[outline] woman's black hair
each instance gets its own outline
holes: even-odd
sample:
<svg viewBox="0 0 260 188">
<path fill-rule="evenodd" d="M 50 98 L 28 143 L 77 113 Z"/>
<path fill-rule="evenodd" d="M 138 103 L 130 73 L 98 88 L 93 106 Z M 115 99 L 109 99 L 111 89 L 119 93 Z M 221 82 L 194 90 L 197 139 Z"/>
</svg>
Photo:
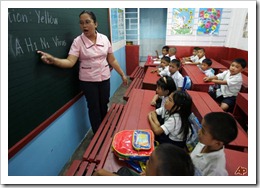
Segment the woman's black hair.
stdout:
<svg viewBox="0 0 260 188">
<path fill-rule="evenodd" d="M 191 113 L 192 99 L 189 94 L 185 91 L 176 91 L 174 92 L 173 93 L 173 98 L 174 104 L 169 113 L 170 116 L 175 113 L 179 113 L 181 118 L 182 123 L 181 128 L 179 132 L 179 134 L 183 133 L 183 141 L 185 141 L 186 140 L 190 130 L 191 126 L 189 119 L 188 119 Z"/>
<path fill-rule="evenodd" d="M 158 167 L 156 170 L 156 174 L 159 176 L 194 176 L 195 169 L 193 163 L 189 154 L 187 153 L 182 149 L 172 144 L 166 143 L 162 143 L 164 144 L 160 144 L 155 150 L 155 153 L 158 160 Z"/>
<path fill-rule="evenodd" d="M 86 10 L 82 11 L 79 15 L 79 18 L 82 14 L 86 14 L 85 13 L 89 15 L 90 15 L 91 18 L 94 22 L 95 24 L 97 21 L 95 14 L 91 11 Z"/>
</svg>

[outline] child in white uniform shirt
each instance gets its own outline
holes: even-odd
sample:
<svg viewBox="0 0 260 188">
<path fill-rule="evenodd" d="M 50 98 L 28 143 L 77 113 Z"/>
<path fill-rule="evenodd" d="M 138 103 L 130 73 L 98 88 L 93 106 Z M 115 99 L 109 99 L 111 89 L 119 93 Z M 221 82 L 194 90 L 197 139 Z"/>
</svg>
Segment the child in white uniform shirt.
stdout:
<svg viewBox="0 0 260 188">
<path fill-rule="evenodd" d="M 197 56 L 198 50 L 201 48 L 197 47 L 194 47 L 193 50 L 193 54 L 192 55 L 188 57 L 184 57 L 182 61 L 182 63 L 189 62 L 195 62 L 195 61 L 198 57 Z"/>
<path fill-rule="evenodd" d="M 179 71 L 180 67 L 181 64 L 179 60 L 175 59 L 174 59 L 170 62 L 169 67 L 169 74 L 173 79 L 177 88 L 177 90 L 181 91 L 182 90 L 184 78 L 183 77 L 180 73 Z"/>
<path fill-rule="evenodd" d="M 162 49 L 162 53 L 163 54 L 159 55 L 157 49 L 156 51 L 156 55 L 157 59 L 160 59 L 165 56 L 169 56 L 168 52 L 169 54 L 169 46 L 163 46 Z"/>
<path fill-rule="evenodd" d="M 170 60 L 171 61 L 174 59 L 176 59 L 176 55 L 177 49 L 175 47 L 171 47 L 169 50 L 169 54 Z"/>
<path fill-rule="evenodd" d="M 192 100 L 190 96 L 184 91 L 176 91 L 171 93 L 167 99 L 165 103 L 164 107 L 159 108 L 154 111 L 152 111 L 148 114 L 148 118 L 151 128 L 155 135 L 155 139 L 160 143 L 171 143 L 184 149 L 186 149 L 186 142 L 187 138 L 190 134 L 191 130 L 191 125 L 188 119 L 191 112 L 191 108 Z M 164 124 L 160 124 L 157 118 L 157 115 L 161 115 L 164 120 Z"/>
<path fill-rule="evenodd" d="M 232 141 L 237 137 L 238 131 L 235 119 L 229 114 L 225 112 L 211 112 L 204 116 L 204 118 L 202 121 L 202 129 L 200 129 L 198 134 L 199 142 L 194 149 L 191 154 L 190 154 L 194 165 L 197 171 L 198 171 L 204 176 L 227 176 L 228 174 L 226 170 L 226 160 L 224 150 L 224 146 Z"/>
<path fill-rule="evenodd" d="M 212 61 L 211 60 L 206 58 L 206 59 L 203 60 L 201 66 L 199 67 L 202 72 L 208 77 L 216 76 L 214 75 L 215 71 L 210 67 L 212 65 Z"/>
<path fill-rule="evenodd" d="M 215 91 L 217 92 L 211 93 L 211 96 L 219 102 L 221 107 L 224 111 L 227 111 L 232 112 L 234 105 L 235 105 L 236 97 L 241 89 L 242 83 L 243 81 L 241 73 L 244 69 L 246 66 L 246 62 L 243 58 L 239 58 L 234 60 L 230 66 L 229 70 L 227 70 L 222 73 L 220 73 L 215 76 L 209 77 L 205 77 L 204 80 L 205 81 L 213 82 L 220 85 L 220 88 Z"/>
<path fill-rule="evenodd" d="M 169 68 L 170 58 L 167 56 L 163 56 L 165 57 L 162 57 L 160 65 L 160 67 L 151 71 L 152 73 L 157 72 L 160 77 L 169 75 Z"/>
</svg>

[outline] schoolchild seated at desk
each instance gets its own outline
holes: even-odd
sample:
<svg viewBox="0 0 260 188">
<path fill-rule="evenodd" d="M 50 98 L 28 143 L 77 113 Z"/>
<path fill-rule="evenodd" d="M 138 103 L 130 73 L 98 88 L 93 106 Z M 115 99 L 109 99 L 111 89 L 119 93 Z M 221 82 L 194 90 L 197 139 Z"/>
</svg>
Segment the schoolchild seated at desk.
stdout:
<svg viewBox="0 0 260 188">
<path fill-rule="evenodd" d="M 169 74 L 173 79 L 177 88 L 177 90 L 181 91 L 183 86 L 184 78 L 180 72 L 179 71 L 181 64 L 179 60 L 175 59 L 174 59 L 170 62 L 169 67 Z"/>
<path fill-rule="evenodd" d="M 152 153 L 146 163 L 146 170 L 143 172 L 139 174 L 130 169 L 126 167 L 124 167 L 120 168 L 117 172 L 110 172 L 104 169 L 97 170 L 93 175 L 96 176 L 140 176 L 138 175 L 147 176 L 194 176 L 195 171 L 194 166 L 190 157 L 190 155 L 180 148 L 171 144 L 170 144 L 164 143 L 166 144 L 161 144 L 158 146 L 156 148 Z"/>
<path fill-rule="evenodd" d="M 171 93 L 167 99 L 164 106 L 148 113 L 148 118 L 151 128 L 155 135 L 155 140 L 157 140 L 160 144 L 165 143 L 170 143 L 175 145 L 181 148 L 186 149 L 186 141 L 189 135 L 190 135 L 191 129 L 190 130 L 191 125 L 188 118 L 191 113 L 191 109 L 192 101 L 191 97 L 184 91 L 176 91 Z M 161 115 L 164 120 L 164 124 L 160 124 L 157 118 L 157 115 Z"/>
<path fill-rule="evenodd" d="M 197 56 L 194 60 L 193 62 L 184 62 L 184 64 L 201 65 L 202 61 L 205 59 L 206 59 L 205 53 L 205 49 L 203 48 L 199 48 L 198 51 Z"/>
<path fill-rule="evenodd" d="M 215 71 L 211 68 L 212 62 L 211 60 L 206 58 L 206 59 L 203 60 L 201 66 L 199 67 L 202 72 L 208 77 L 210 77 L 214 76 Z"/>
<path fill-rule="evenodd" d="M 151 105 L 156 107 L 157 108 L 163 107 L 165 103 L 165 102 L 168 97 L 172 92 L 176 91 L 176 86 L 172 78 L 173 77 L 167 76 L 162 76 L 164 77 L 160 77 L 157 82 L 156 94 L 153 98 L 151 102 Z"/>
<path fill-rule="evenodd" d="M 177 51 L 176 47 L 173 47 L 169 48 L 169 53 L 170 61 L 173 61 L 171 60 L 176 59 L 176 55 Z"/>
<path fill-rule="evenodd" d="M 210 94 L 216 101 L 220 103 L 220 107 L 225 111 L 233 112 L 232 111 L 233 109 L 236 101 L 236 97 L 241 89 L 243 81 L 242 75 L 241 73 L 246 66 L 246 62 L 243 58 L 239 58 L 234 60 L 230 66 L 229 70 L 227 70 L 222 73 L 220 73 L 215 76 L 209 77 L 205 77 L 204 80 L 206 82 L 212 82 L 220 85 L 220 88 L 219 88 L 215 91 L 210 92 Z"/>
<path fill-rule="evenodd" d="M 156 72 L 159 74 L 157 75 L 164 76 L 165 76 L 169 74 L 169 68 L 170 58 L 166 56 L 165 56 L 163 57 L 162 57 L 160 65 L 160 67 L 151 71 L 152 73 Z"/>
<path fill-rule="evenodd" d="M 201 49 L 199 47 L 195 47 L 194 46 L 192 55 L 188 57 L 184 57 L 182 60 L 182 63 L 189 62 L 195 62 L 195 61 L 197 58 L 198 49 Z"/>
<path fill-rule="evenodd" d="M 213 112 L 206 114 L 202 120 L 202 127 L 199 131 L 198 136 L 199 142 L 191 153 L 191 157 L 196 170 L 198 170 L 202 176 L 227 176 L 228 174 L 226 167 L 226 160 L 225 156 L 224 147 L 226 145 L 232 141 L 237 137 L 238 131 L 236 122 L 234 118 L 230 114 L 223 112 Z"/>
<path fill-rule="evenodd" d="M 163 46 L 162 49 L 162 53 L 160 56 L 157 50 L 156 51 L 156 58 L 159 59 L 160 59 L 165 56 L 169 56 L 168 52 L 169 54 L 169 46 Z"/>
</svg>

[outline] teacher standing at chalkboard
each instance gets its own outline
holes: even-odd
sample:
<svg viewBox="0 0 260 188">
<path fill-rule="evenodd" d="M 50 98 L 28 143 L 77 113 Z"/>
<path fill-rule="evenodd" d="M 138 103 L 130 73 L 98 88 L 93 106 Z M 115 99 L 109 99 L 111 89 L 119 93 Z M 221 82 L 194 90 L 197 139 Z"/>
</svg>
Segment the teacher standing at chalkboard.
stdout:
<svg viewBox="0 0 260 188">
<path fill-rule="evenodd" d="M 106 36 L 100 33 L 98 33 L 96 29 L 98 25 L 95 14 L 90 11 L 84 11 L 80 13 L 79 18 L 80 27 L 82 31 L 81 35 L 74 39 L 67 58 L 65 59 L 61 59 L 47 53 L 40 51 L 37 52 L 42 55 L 41 56 L 42 61 L 48 64 L 52 64 L 59 67 L 64 68 L 70 68 L 74 66 L 79 59 L 80 65 L 79 74 L 80 86 L 83 91 L 87 101 L 89 112 L 89 116 L 93 132 L 96 133 L 97 130 L 107 112 L 110 93 L 110 74 L 109 63 L 121 76 L 122 80 L 125 85 L 127 84 L 127 78 L 122 70 L 119 65 L 112 51 L 112 47 L 110 42 Z"/>
</svg>

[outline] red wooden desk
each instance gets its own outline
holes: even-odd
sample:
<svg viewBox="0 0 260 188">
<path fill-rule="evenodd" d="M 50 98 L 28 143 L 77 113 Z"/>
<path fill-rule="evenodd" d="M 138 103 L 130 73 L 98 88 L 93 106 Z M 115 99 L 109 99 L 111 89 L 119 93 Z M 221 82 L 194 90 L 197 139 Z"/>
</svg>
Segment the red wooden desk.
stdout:
<svg viewBox="0 0 260 188">
<path fill-rule="evenodd" d="M 158 80 L 160 77 L 157 72 L 152 73 L 150 72 L 156 68 L 153 67 L 148 67 L 146 73 L 145 71 L 145 75 L 143 81 L 142 89 L 153 90 L 155 91 L 157 86 L 156 84 Z"/>
<path fill-rule="evenodd" d="M 228 172 L 229 176 L 247 176 L 248 174 L 248 153 L 242 152 L 237 151 L 228 149 L 225 148 L 226 164 L 226 168 Z"/>
<path fill-rule="evenodd" d="M 115 130 L 115 134 L 116 133 L 122 130 L 146 129 L 150 129 L 150 124 L 149 124 L 147 116 L 149 112 L 155 109 L 155 107 L 151 106 L 150 103 L 155 94 L 155 91 L 138 89 L 133 89 L 132 94 L 125 106 L 124 111 L 118 123 L 117 129 Z M 103 165 L 99 165 L 98 168 L 103 168 L 110 171 L 115 172 L 122 166 L 126 166 L 125 162 L 119 160 L 114 154 L 111 148 L 106 156 L 106 154 L 104 154 L 106 157 L 105 163 Z"/>
<path fill-rule="evenodd" d="M 215 60 L 211 58 L 212 63 L 211 68 L 213 68 L 215 71 L 215 76 L 219 71 L 219 69 L 225 69 L 226 67 L 220 63 Z"/>
<path fill-rule="evenodd" d="M 189 76 L 191 80 L 192 84 L 191 85 L 191 90 L 200 91 L 208 92 L 209 88 L 210 85 L 214 85 L 214 83 L 212 82 L 205 82 L 204 83 L 203 78 L 207 77 L 206 76 L 198 67 L 199 66 L 193 65 L 184 65 L 182 68 L 182 75 L 185 76 Z"/>
<path fill-rule="evenodd" d="M 201 122 L 203 117 L 207 114 L 211 112 L 223 112 L 223 111 L 219 105 L 212 99 L 208 93 L 204 92 L 193 91 L 187 90 L 187 92 L 192 98 L 192 110 L 191 110 L 199 120 Z M 229 145 L 228 147 L 240 150 L 243 150 L 248 147 L 248 139 L 247 134 L 244 130 L 239 123 L 237 123 L 238 131 L 238 135 L 236 139 L 227 145 Z"/>
<path fill-rule="evenodd" d="M 154 63 L 160 61 L 160 60 L 155 61 L 154 59 L 156 59 L 156 57 L 150 56 L 148 56 L 145 64 L 144 65 L 144 71 L 146 72 L 149 66 L 150 67 L 154 67 L 154 68 L 160 65 L 160 63 Z"/>
<path fill-rule="evenodd" d="M 213 100 L 211 96 L 208 93 L 204 92 L 194 91 L 186 90 L 186 91 L 192 98 L 192 111 L 199 120 L 201 122 L 203 118 L 207 113 L 212 112 L 223 112 L 223 111 L 217 102 Z"/>
<path fill-rule="evenodd" d="M 233 114 L 239 123 L 245 127 L 243 128 L 247 128 L 248 122 L 248 95 L 247 93 L 243 93 L 239 92 L 236 99 L 236 103 L 234 109 Z"/>
</svg>

